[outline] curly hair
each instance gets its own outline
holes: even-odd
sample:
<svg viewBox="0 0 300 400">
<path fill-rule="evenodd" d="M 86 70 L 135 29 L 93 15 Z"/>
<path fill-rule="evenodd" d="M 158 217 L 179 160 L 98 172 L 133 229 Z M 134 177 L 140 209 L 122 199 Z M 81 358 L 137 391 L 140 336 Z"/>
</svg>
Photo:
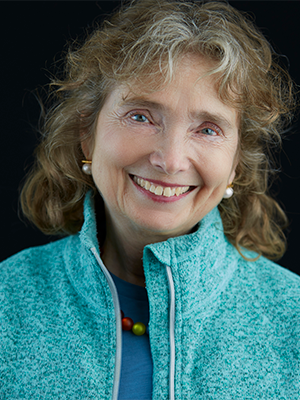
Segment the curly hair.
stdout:
<svg viewBox="0 0 300 400">
<path fill-rule="evenodd" d="M 82 44 L 73 44 L 65 58 L 63 77 L 52 81 L 50 85 L 50 104 L 41 130 L 42 139 L 36 150 L 36 162 L 27 178 L 21 194 L 21 203 L 24 214 L 45 234 L 74 234 L 81 228 L 83 221 L 83 200 L 86 192 L 92 188 L 97 193 L 93 179 L 82 172 L 80 161 L 84 158 L 80 143 L 88 138 L 92 143 L 98 116 L 107 96 L 116 84 L 131 82 L 133 76 L 137 79 L 146 76 L 153 90 L 171 81 L 175 69 L 182 56 L 188 53 L 203 55 L 215 61 L 216 66 L 209 74 L 216 74 L 218 92 L 221 100 L 237 109 L 240 115 L 239 144 L 239 160 L 234 181 L 235 196 L 218 204 L 227 238 L 241 252 L 245 248 L 271 259 L 279 258 L 285 252 L 285 238 L 282 230 L 287 221 L 285 214 L 278 204 L 269 194 L 270 178 L 276 171 L 272 155 L 272 149 L 280 148 L 282 131 L 291 122 L 295 101 L 293 84 L 289 75 L 279 63 L 269 43 L 256 27 L 248 15 L 240 12 L 225 2 L 186 2 L 175 0 L 137 0 L 125 5 L 94 29 Z"/>
</svg>

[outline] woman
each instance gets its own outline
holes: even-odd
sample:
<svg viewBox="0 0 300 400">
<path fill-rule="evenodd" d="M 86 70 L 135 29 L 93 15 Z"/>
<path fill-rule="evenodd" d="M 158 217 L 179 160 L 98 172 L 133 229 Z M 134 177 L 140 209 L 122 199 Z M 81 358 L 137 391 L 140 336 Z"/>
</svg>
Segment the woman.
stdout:
<svg viewBox="0 0 300 400">
<path fill-rule="evenodd" d="M 281 256 L 286 248 L 282 232 L 286 219 L 277 202 L 268 195 L 267 184 L 271 171 L 269 155 L 270 144 L 280 143 L 280 133 L 290 118 L 293 105 L 292 86 L 289 76 L 275 63 L 268 42 L 245 17 L 227 4 L 211 2 L 202 4 L 171 1 L 141 0 L 124 8 L 90 36 L 82 46 L 68 53 L 64 79 L 53 81 L 55 100 L 45 119 L 42 142 L 37 150 L 37 162 L 23 189 L 21 201 L 24 213 L 44 232 L 69 234 L 65 238 L 44 246 L 26 250 L 1 263 L 1 393 L 4 398 L 129 399 L 268 398 L 297 399 L 300 390 L 299 367 L 299 308 L 300 282 L 297 276 L 270 261 Z"/>
</svg>

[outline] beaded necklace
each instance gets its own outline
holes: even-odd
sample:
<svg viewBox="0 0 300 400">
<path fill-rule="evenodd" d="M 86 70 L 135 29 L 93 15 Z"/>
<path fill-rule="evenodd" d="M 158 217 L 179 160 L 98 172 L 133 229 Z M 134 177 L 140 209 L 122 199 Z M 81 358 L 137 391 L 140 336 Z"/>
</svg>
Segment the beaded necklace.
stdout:
<svg viewBox="0 0 300 400">
<path fill-rule="evenodd" d="M 122 329 L 125 331 L 129 331 L 131 330 L 135 335 L 140 336 L 144 335 L 146 332 L 149 336 L 149 329 L 148 325 L 147 328 L 142 322 L 138 322 L 134 323 L 132 319 L 130 317 L 126 317 L 125 318 L 124 313 L 121 309 L 121 313 Z"/>
</svg>

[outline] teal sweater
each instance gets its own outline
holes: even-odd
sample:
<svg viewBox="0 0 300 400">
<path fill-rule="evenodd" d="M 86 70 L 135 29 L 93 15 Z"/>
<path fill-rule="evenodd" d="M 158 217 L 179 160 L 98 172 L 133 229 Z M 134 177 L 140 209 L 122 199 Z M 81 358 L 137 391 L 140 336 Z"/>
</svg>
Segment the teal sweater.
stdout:
<svg viewBox="0 0 300 400">
<path fill-rule="evenodd" d="M 201 221 L 196 232 L 145 247 L 143 259 L 150 310 L 149 332 L 153 364 L 153 399 L 158 400 L 173 398 L 177 400 L 200 399 L 282 399 L 293 400 L 300 399 L 300 277 L 262 257 L 254 262 L 245 261 L 224 236 L 221 219 L 217 207 Z M 118 302 L 113 296 L 114 289 L 100 261 L 93 199 L 89 193 L 85 198 L 84 225 L 79 233 L 46 245 L 25 250 L 0 264 L 0 400 L 39 399 L 97 399 L 101 400 L 117 398 L 120 350 L 120 328 Z M 174 314 L 172 308 L 173 299 L 175 303 Z"/>
</svg>

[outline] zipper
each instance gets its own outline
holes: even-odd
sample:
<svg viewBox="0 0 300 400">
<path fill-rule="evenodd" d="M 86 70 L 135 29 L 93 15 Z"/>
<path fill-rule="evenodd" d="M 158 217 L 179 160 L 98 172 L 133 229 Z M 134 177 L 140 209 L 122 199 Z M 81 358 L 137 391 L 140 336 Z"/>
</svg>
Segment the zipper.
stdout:
<svg viewBox="0 0 300 400">
<path fill-rule="evenodd" d="M 94 255 L 98 263 L 106 278 L 112 295 L 115 313 L 116 325 L 116 343 L 115 366 L 115 370 L 113 384 L 112 400 L 118 400 L 118 396 L 120 380 L 121 369 L 122 347 L 122 334 L 121 325 L 120 308 L 118 294 L 115 285 L 111 276 L 107 269 L 104 265 L 95 247 L 90 249 Z"/>
<path fill-rule="evenodd" d="M 169 400 L 175 400 L 174 393 L 174 389 L 175 367 L 175 294 L 174 283 L 170 266 L 166 265 L 167 279 L 168 277 L 169 293 L 170 304 L 169 315 L 169 329 L 170 351 L 170 358 L 169 379 Z"/>
</svg>

